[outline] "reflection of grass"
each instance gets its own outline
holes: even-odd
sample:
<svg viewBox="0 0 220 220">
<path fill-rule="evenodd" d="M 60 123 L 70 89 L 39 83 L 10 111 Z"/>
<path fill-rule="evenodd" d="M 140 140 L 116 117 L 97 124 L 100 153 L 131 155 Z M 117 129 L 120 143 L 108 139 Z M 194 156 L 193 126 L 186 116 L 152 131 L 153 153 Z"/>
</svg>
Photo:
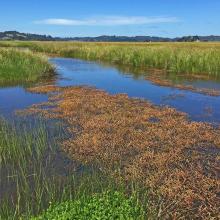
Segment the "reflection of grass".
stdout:
<svg viewBox="0 0 220 220">
<path fill-rule="evenodd" d="M 63 152 L 62 154 L 56 141 L 64 137 L 61 128 L 58 124 L 51 129 L 47 128 L 45 122 L 37 121 L 31 125 L 22 125 L 22 123 L 11 125 L 1 119 L 0 122 L 0 219 L 30 219 L 30 216 L 37 215 L 48 208 L 49 204 L 57 204 L 65 201 L 59 207 L 77 200 L 82 201 L 95 193 L 101 193 L 107 190 L 120 192 L 119 199 L 125 192 L 126 188 L 116 183 L 109 177 L 102 172 L 95 168 L 83 168 L 67 158 Z M 131 204 L 139 206 L 139 197 L 137 191 L 129 190 L 136 200 Z M 124 199 L 125 205 L 130 201 L 128 196 L 128 200 Z M 106 214 L 111 211 L 106 209 Z M 56 214 L 56 209 L 52 214 Z M 142 201 L 147 200 L 144 197 Z M 96 203 L 97 206 L 101 205 Z"/>
<path fill-rule="evenodd" d="M 0 84 L 11 84 L 28 83 L 37 81 L 39 78 L 43 77 L 47 77 L 52 72 L 53 68 L 49 63 L 45 57 L 38 55 L 34 54 L 31 52 L 24 51 L 20 51 L 15 49 L 0 49 Z"/>
<path fill-rule="evenodd" d="M 29 109 L 29 113 L 38 113 L 50 118 L 63 118 L 67 123 L 69 132 L 72 133 L 72 137 L 63 142 L 63 146 L 66 152 L 75 160 L 81 161 L 86 164 L 96 163 L 116 177 L 118 172 L 128 181 L 139 181 L 151 189 L 151 196 L 156 199 L 159 193 L 162 197 L 160 214 L 166 219 L 171 217 L 192 219 L 201 218 L 207 219 L 217 217 L 219 209 L 218 204 L 218 188 L 219 184 L 218 173 L 218 168 L 220 148 L 220 129 L 214 128 L 208 124 L 188 121 L 186 115 L 168 107 L 161 108 L 144 101 L 135 99 L 130 99 L 125 95 L 118 95 L 112 96 L 102 91 L 89 88 L 79 87 L 58 88 L 53 86 L 48 86 L 30 89 L 34 92 L 46 92 L 61 91 L 57 94 L 51 93 L 50 101 L 44 105 L 40 105 Z"/>
<path fill-rule="evenodd" d="M 185 73 L 189 74 L 218 76 L 220 72 L 220 43 L 154 43 L 150 44 L 146 43 L 95 43 L 59 42 L 2 42 L 0 46 L 10 46 L 27 47 L 34 51 L 53 54 L 61 56 L 94 60 L 106 61 L 113 64 L 130 65 L 134 67 L 139 67 L 157 68 L 169 71 L 175 73 Z"/>
</svg>

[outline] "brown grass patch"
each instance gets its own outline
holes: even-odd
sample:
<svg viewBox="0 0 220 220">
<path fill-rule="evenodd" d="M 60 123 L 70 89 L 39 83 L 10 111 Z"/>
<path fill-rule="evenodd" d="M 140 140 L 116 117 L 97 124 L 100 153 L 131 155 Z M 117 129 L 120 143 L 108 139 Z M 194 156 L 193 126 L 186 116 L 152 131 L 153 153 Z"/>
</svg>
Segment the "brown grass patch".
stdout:
<svg viewBox="0 0 220 220">
<path fill-rule="evenodd" d="M 57 87 L 54 85 L 47 85 L 43 86 L 39 85 L 41 86 L 33 87 L 28 89 L 29 92 L 38 93 L 45 94 L 51 92 L 57 92 L 61 90 L 61 88 Z"/>
<path fill-rule="evenodd" d="M 151 196 L 156 200 L 160 195 L 162 199 L 161 205 L 162 209 L 161 215 L 163 219 L 214 219 L 219 217 L 220 190 L 220 128 L 213 128 L 210 124 L 189 121 L 184 113 L 179 112 L 172 108 L 166 107 L 161 108 L 139 99 L 131 99 L 126 95 L 121 94 L 117 95 L 110 95 L 103 91 L 85 87 L 75 87 L 61 88 L 48 86 L 35 88 L 31 91 L 48 92 L 51 94 L 49 103 L 33 107 L 29 109 L 29 113 L 38 113 L 50 118 L 59 118 L 64 119 L 67 123 L 69 132 L 72 134 L 72 138 L 63 142 L 62 144 L 66 152 L 75 160 L 85 163 L 97 163 L 107 170 L 112 172 L 116 171 L 120 166 L 120 173 L 126 181 L 134 180 L 139 181 L 151 189 Z M 58 94 L 50 93 L 55 91 L 60 91 Z"/>
<path fill-rule="evenodd" d="M 149 76 L 145 78 L 153 83 L 153 84 L 161 86 L 168 87 L 176 88 L 182 90 L 186 90 L 202 94 L 213 96 L 220 96 L 220 91 L 215 89 L 204 88 L 200 88 L 190 85 L 179 84 L 171 81 L 172 80 L 166 79 L 164 79 L 160 77 L 154 76 Z"/>
</svg>

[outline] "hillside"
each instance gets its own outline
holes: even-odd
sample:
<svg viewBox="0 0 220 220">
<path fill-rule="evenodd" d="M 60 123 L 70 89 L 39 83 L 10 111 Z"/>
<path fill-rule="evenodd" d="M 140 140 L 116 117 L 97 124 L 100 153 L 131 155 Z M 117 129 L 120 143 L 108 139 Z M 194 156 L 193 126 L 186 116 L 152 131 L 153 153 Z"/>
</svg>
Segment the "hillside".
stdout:
<svg viewBox="0 0 220 220">
<path fill-rule="evenodd" d="M 26 33 L 22 33 L 15 31 L 6 31 L 4 32 L 0 32 L 0 40 L 25 40 L 30 41 L 28 40 L 32 41 L 36 40 L 43 41 L 50 41 L 54 39 L 53 37 L 45 35 L 33 34 Z"/>
<path fill-rule="evenodd" d="M 3 32 L 0 32 L 0 40 L 14 40 L 35 41 L 75 41 L 96 42 L 183 42 L 204 41 L 209 41 L 213 42 L 216 41 L 220 41 L 220 36 L 216 36 L 212 35 L 208 36 L 187 36 L 176 38 L 168 38 L 152 36 L 134 36 L 130 37 L 126 36 L 109 36 L 105 35 L 96 37 L 73 37 L 65 38 L 57 37 L 53 37 L 49 35 L 32 34 L 28 33 L 22 33 L 15 31 L 7 31 Z"/>
</svg>

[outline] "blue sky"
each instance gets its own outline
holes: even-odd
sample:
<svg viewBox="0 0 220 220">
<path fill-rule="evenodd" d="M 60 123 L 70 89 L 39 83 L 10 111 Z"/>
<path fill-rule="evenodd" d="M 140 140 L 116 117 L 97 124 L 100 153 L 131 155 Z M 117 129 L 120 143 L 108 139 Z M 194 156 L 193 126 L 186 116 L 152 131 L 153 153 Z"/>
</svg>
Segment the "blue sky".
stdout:
<svg viewBox="0 0 220 220">
<path fill-rule="evenodd" d="M 151 35 L 169 37 L 173 37 L 187 35 L 220 35 L 220 0 L 154 0 L 150 1 L 146 0 L 58 0 L 9 0 L 0 2 L 0 31 L 11 30 L 17 30 L 22 32 L 26 32 L 44 34 L 49 34 L 55 36 L 88 36 L 111 35 L 124 35 L 128 36 L 143 35 Z"/>
</svg>

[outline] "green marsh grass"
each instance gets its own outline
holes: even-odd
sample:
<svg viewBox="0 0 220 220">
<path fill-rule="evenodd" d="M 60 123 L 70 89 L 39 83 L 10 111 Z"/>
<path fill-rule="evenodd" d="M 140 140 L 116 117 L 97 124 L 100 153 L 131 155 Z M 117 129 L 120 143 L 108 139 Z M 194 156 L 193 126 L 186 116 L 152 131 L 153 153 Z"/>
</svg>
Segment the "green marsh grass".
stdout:
<svg viewBox="0 0 220 220">
<path fill-rule="evenodd" d="M 80 201 L 81 213 L 86 204 L 86 202 L 92 198 L 101 198 L 106 192 L 119 193 L 117 199 L 123 200 L 122 210 L 118 209 L 110 204 L 106 204 L 107 212 L 111 213 L 116 211 L 124 213 L 126 209 L 133 209 L 134 206 L 140 209 L 136 214 L 144 219 L 147 211 L 147 191 L 137 187 L 133 183 L 126 186 L 122 183 L 117 183 L 110 177 L 95 167 L 83 167 L 71 160 L 60 150 L 58 142 L 66 136 L 61 125 L 58 123 L 52 125 L 53 129 L 48 129 L 48 124 L 42 120 L 29 124 L 6 122 L 3 118 L 0 121 L 0 215 L 0 219 L 27 219 L 34 218 L 33 216 L 55 215 L 57 211 L 52 211 L 50 207 L 57 207 L 62 209 L 63 204 L 76 204 Z M 95 202 L 94 204 L 98 210 L 103 210 L 99 203 Z M 132 206 L 127 207 L 128 204 L 132 202 Z M 49 211 L 45 211 L 48 207 Z"/>
<path fill-rule="evenodd" d="M 0 84 L 15 83 L 36 82 L 39 78 L 50 76 L 53 70 L 53 66 L 48 62 L 46 56 L 34 54 L 33 52 L 22 50 L 14 49 L 10 49 L 0 48 Z"/>
<path fill-rule="evenodd" d="M 155 68 L 171 72 L 175 74 L 201 75 L 219 76 L 220 72 L 220 43 L 146 43 L 93 43 L 71 42 L 2 42 L 0 46 L 24 47 L 29 48 L 34 51 L 65 57 L 79 58 L 88 60 L 101 61 L 112 64 L 116 64 L 141 68 Z"/>
</svg>

